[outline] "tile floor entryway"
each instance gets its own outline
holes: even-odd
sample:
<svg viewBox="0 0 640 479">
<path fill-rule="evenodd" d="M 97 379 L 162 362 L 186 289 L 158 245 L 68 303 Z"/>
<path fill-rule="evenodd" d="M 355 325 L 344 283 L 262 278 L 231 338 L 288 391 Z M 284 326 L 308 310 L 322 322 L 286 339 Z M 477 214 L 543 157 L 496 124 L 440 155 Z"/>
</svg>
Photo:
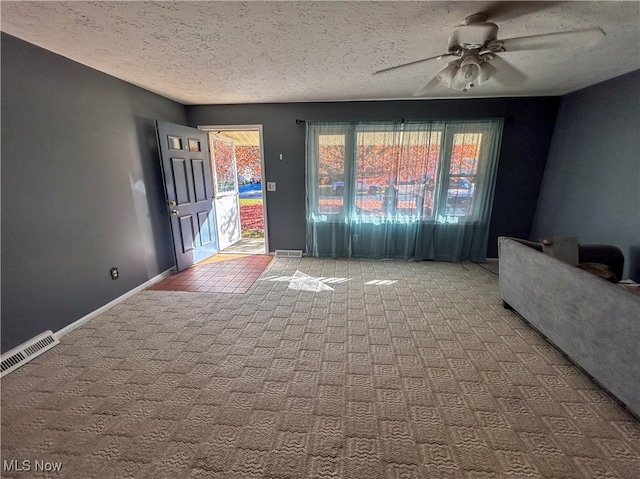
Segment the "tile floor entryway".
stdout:
<svg viewBox="0 0 640 479">
<path fill-rule="evenodd" d="M 225 254 L 217 254 L 212 257 L 193 266 L 181 272 L 172 275 L 148 288 L 152 290 L 222 293 L 234 293 L 239 294 L 246 293 L 249 288 L 255 281 L 273 258 L 267 255 Z"/>
</svg>

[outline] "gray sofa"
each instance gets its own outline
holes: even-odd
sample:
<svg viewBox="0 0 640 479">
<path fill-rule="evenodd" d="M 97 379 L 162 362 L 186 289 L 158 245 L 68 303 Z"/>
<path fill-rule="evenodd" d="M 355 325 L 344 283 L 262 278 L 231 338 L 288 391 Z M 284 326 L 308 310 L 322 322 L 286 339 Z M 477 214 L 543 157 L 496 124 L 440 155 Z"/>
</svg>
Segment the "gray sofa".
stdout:
<svg viewBox="0 0 640 479">
<path fill-rule="evenodd" d="M 499 281 L 500 293 L 505 306 L 513 309 L 600 384 L 627 406 L 635 415 L 640 416 L 640 295 L 636 294 L 577 267 L 560 261 L 539 251 L 535 244 L 507 237 L 500 237 L 498 241 L 499 251 Z M 588 261 L 596 261 L 598 256 L 594 254 Z"/>
</svg>

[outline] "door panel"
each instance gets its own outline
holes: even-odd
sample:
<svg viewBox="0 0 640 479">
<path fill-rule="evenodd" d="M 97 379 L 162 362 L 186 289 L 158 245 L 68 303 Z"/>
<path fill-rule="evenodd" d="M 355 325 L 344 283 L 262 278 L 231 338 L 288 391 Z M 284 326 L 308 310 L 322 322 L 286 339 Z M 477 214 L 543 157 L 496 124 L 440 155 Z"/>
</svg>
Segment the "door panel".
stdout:
<svg viewBox="0 0 640 479">
<path fill-rule="evenodd" d="M 213 228 L 208 213 L 204 212 L 200 212 L 198 215 L 198 224 L 200 232 L 200 236 L 203 247 L 210 244 L 214 241 L 213 232 Z"/>
<path fill-rule="evenodd" d="M 205 177 L 204 166 L 204 161 L 198 160 L 192 160 L 193 181 L 194 185 L 195 195 L 195 201 L 205 201 L 207 198 L 207 189 Z"/>
<path fill-rule="evenodd" d="M 218 236 L 219 248 L 222 250 L 241 240 L 241 232 L 239 198 L 234 140 L 228 138 L 212 135 L 210 137 L 214 176 L 216 221 Z"/>
<path fill-rule="evenodd" d="M 220 246 L 221 250 L 235 243 L 241 239 L 241 230 L 239 220 L 239 209 L 237 205 L 238 201 L 237 197 L 233 196 L 223 196 L 215 199 L 216 211 L 217 228 Z"/>
<path fill-rule="evenodd" d="M 168 211 L 170 218 L 176 264 L 176 269 L 180 271 L 215 254 L 218 250 L 215 227 L 215 211 L 213 203 L 213 187 L 210 158 L 207 149 L 200 146 L 207 144 L 207 134 L 199 130 L 179 125 L 157 121 L 157 130 Z"/>
<path fill-rule="evenodd" d="M 182 250 L 181 248 L 182 253 L 187 253 L 195 249 L 194 240 L 194 236 L 193 219 L 191 215 L 188 215 L 179 217 L 179 222 L 181 242 Z"/>
<path fill-rule="evenodd" d="M 179 158 L 170 158 L 170 164 L 171 180 L 174 193 L 177 203 L 177 205 L 184 205 L 190 203 L 189 190 L 187 178 L 187 163 L 185 159 Z"/>
</svg>

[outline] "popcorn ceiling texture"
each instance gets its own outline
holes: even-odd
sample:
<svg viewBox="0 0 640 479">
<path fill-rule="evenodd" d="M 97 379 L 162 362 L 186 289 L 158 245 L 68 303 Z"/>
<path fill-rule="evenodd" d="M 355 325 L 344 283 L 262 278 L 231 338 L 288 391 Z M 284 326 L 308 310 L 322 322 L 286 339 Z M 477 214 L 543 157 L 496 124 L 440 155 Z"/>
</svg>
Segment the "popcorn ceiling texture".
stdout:
<svg viewBox="0 0 640 479">
<path fill-rule="evenodd" d="M 141 292 L 62 338 L 61 344 L 2 379 L 2 460 L 62 462 L 62 471 L 49 477 L 74 478 L 240 478 L 244 479 L 517 478 L 541 479 L 634 478 L 640 469 L 640 424 L 512 312 L 501 307 L 496 276 L 476 265 L 453 263 L 275 258 L 246 294 L 212 294 L 154 291 Z M 288 281 L 271 281 L 279 277 L 291 277 L 297 271 L 316 277 L 334 278 L 331 291 L 314 292 L 290 289 Z M 3 478 L 25 478 L 25 472 L 3 471 Z"/>
<path fill-rule="evenodd" d="M 523 84 L 511 87 L 501 86 L 495 79 L 466 94 L 437 85 L 426 93 L 428 97 L 523 96 L 563 94 L 640 68 L 640 13 L 636 2 L 546 2 L 508 2 L 506 6 L 496 7 L 497 2 L 107 2 L 1 2 L 3 31 L 119 78 L 185 104 L 285 102 L 409 98 L 447 64 L 444 59 L 377 76 L 371 74 L 378 69 L 446 52 L 449 34 L 469 15 L 487 9 L 500 28 L 499 39 L 600 26 L 607 35 L 595 48 L 567 42 L 551 50 L 505 54 L 504 58 L 530 78 Z"/>
</svg>

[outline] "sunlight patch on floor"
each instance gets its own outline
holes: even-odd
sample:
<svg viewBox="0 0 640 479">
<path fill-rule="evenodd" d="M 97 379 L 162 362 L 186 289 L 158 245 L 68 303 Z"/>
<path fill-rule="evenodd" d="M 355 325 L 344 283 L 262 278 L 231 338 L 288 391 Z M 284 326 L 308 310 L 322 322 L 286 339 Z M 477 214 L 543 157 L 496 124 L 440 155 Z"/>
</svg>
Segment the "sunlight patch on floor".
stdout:
<svg viewBox="0 0 640 479">
<path fill-rule="evenodd" d="M 314 277 L 300 272 L 297 269 L 293 276 L 268 276 L 258 279 L 258 281 L 285 282 L 289 282 L 289 288 L 299 290 L 319 292 L 320 291 L 335 290 L 327 284 L 339 284 L 352 281 L 352 278 L 336 277 Z M 378 279 L 365 282 L 364 285 L 375 285 L 380 286 L 391 285 L 398 282 L 397 280 L 383 279 Z"/>
</svg>

